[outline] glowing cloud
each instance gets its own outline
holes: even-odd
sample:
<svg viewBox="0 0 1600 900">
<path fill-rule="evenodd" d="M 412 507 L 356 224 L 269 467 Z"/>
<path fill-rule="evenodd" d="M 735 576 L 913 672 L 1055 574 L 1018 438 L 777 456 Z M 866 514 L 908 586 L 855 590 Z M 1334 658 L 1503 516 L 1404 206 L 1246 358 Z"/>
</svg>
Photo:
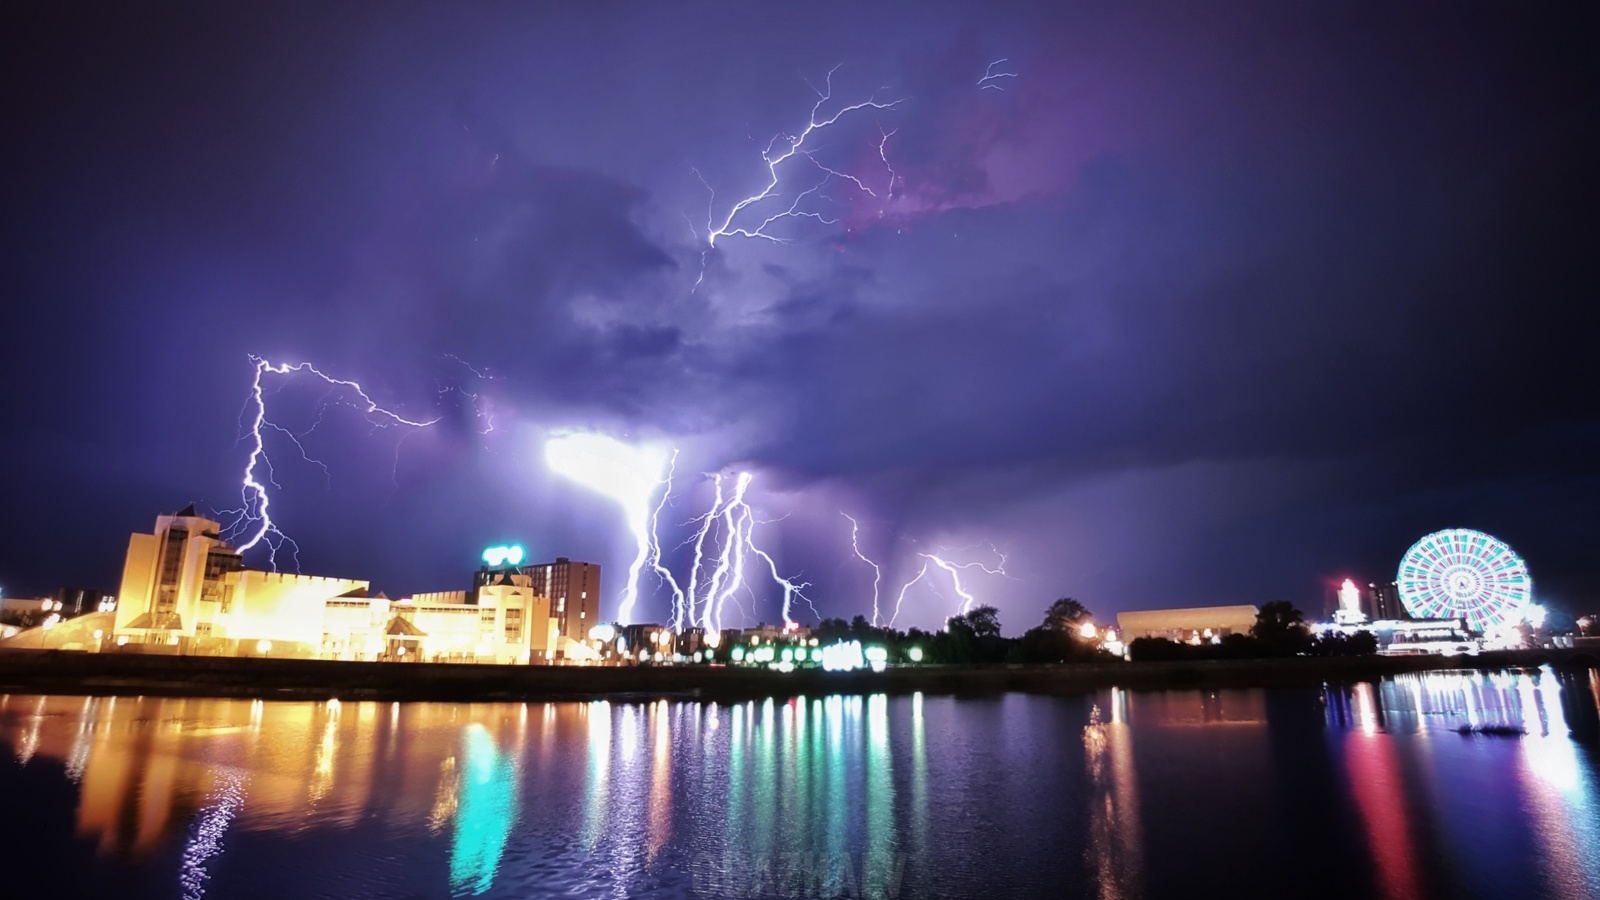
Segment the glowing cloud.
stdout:
<svg viewBox="0 0 1600 900">
<path fill-rule="evenodd" d="M 637 544 L 637 552 L 630 566 L 615 618 L 620 624 L 631 624 L 633 610 L 638 594 L 639 573 L 652 556 L 653 536 L 651 525 L 653 508 L 650 502 L 657 487 L 664 483 L 663 474 L 667 461 L 664 453 L 650 445 L 630 445 L 608 435 L 593 433 L 567 433 L 550 438 L 546 444 L 546 461 L 552 471 L 578 484 L 615 501 L 623 510 L 625 521 Z"/>
</svg>

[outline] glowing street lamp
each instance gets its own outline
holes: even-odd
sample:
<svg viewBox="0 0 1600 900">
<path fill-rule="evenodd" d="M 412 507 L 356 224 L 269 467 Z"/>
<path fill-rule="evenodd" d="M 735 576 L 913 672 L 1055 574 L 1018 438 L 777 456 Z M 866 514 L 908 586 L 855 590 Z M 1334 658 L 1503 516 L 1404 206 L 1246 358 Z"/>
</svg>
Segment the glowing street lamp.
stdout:
<svg viewBox="0 0 1600 900">
<path fill-rule="evenodd" d="M 1081 637 L 1085 639 L 1093 639 L 1096 635 L 1096 626 L 1091 622 L 1086 621 L 1080 626 L 1079 631 Z"/>
<path fill-rule="evenodd" d="M 924 654 L 922 648 L 918 646 L 912 646 L 907 653 L 908 659 L 913 663 L 920 663 L 923 659 Z"/>
</svg>

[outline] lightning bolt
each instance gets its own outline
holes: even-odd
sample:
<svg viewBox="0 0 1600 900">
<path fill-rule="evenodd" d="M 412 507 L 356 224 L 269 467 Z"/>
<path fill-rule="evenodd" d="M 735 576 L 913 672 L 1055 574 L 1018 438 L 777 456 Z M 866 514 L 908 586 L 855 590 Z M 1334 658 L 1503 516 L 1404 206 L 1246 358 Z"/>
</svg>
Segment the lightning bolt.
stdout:
<svg viewBox="0 0 1600 900">
<path fill-rule="evenodd" d="M 724 602 L 743 583 L 743 546 L 742 509 L 747 509 L 743 496 L 751 480 L 749 473 L 738 473 L 732 495 L 723 505 L 720 513 L 713 509 L 713 521 L 722 520 L 722 537 L 720 551 L 707 588 L 702 622 L 707 631 L 720 631 L 721 611 Z M 721 590 L 723 580 L 731 571 L 736 575 L 727 591 Z M 721 475 L 716 477 L 720 484 Z"/>
<path fill-rule="evenodd" d="M 893 196 L 894 186 L 899 177 L 888 160 L 886 148 L 889 138 L 896 134 L 897 130 L 884 131 L 880 125 L 881 138 L 878 147 L 878 152 L 889 177 L 885 192 L 885 200 L 891 200 Z"/>
<path fill-rule="evenodd" d="M 706 540 L 712 529 L 723 502 L 722 483 L 722 476 L 718 474 L 713 477 L 715 495 L 712 505 L 705 515 L 696 520 L 701 526 L 693 540 L 693 553 L 687 588 L 688 619 L 693 622 L 698 594 L 697 589 L 700 573 L 704 564 L 704 549 Z"/>
<path fill-rule="evenodd" d="M 775 562 L 769 554 L 753 544 L 753 527 L 749 537 L 749 545 L 752 551 L 768 564 L 771 578 L 783 589 L 783 599 L 781 611 L 786 627 L 792 627 L 798 624 L 791 614 L 792 602 L 795 597 L 806 600 L 813 613 L 820 618 L 814 605 L 803 591 L 811 585 L 806 582 L 796 583 L 779 575 Z"/>
<path fill-rule="evenodd" d="M 804 592 L 811 585 L 806 582 L 795 582 L 780 575 L 773 557 L 755 542 L 755 525 L 766 523 L 756 519 L 753 509 L 745 499 L 753 476 L 745 471 L 737 474 L 733 494 L 723 506 L 722 519 L 725 529 L 717 570 L 713 572 L 713 586 L 718 580 L 718 571 L 727 575 L 719 596 L 714 590 L 708 593 L 708 601 L 715 595 L 715 603 L 707 609 L 713 627 L 720 628 L 723 606 L 742 589 L 754 596 L 755 592 L 745 581 L 746 556 L 752 553 L 766 563 L 772 580 L 782 592 L 781 614 L 786 628 L 797 625 L 792 613 L 795 598 L 804 599 L 815 615 L 816 609 Z"/>
<path fill-rule="evenodd" d="M 824 90 L 813 89 L 818 98 L 804 127 L 794 134 L 781 133 L 773 137 L 760 153 L 768 174 L 767 183 L 760 191 L 734 202 L 718 224 L 716 212 L 716 191 L 696 169 L 695 174 L 710 193 L 706 231 L 707 251 L 715 248 L 718 239 L 738 236 L 780 243 L 789 242 L 767 230 L 774 224 L 785 219 L 803 217 L 829 224 L 836 222 L 819 213 L 802 209 L 804 199 L 813 195 L 832 177 L 849 182 L 872 196 L 877 196 L 861 179 L 825 165 L 806 147 L 807 141 L 852 113 L 867 109 L 885 111 L 898 106 L 904 100 L 882 101 L 876 99 L 882 88 L 864 100 L 841 106 L 830 115 L 823 112 L 833 99 L 832 77 L 838 66 L 828 72 Z M 802 156 L 823 174 L 821 179 L 795 196 L 787 206 L 751 224 L 740 224 L 741 219 L 754 219 L 754 214 L 743 216 L 752 207 L 783 194 L 781 169 L 789 162 Z M 882 156 L 886 134 L 879 147 Z"/>
<path fill-rule="evenodd" d="M 902 586 L 897 598 L 894 611 L 889 620 L 889 626 L 893 625 L 899 614 L 907 592 L 911 587 L 920 581 L 927 575 L 928 563 L 924 562 L 917 575 Z"/>
<path fill-rule="evenodd" d="M 880 613 L 879 609 L 881 570 L 878 564 L 864 556 L 859 546 L 858 539 L 859 526 L 857 520 L 848 514 L 841 511 L 841 515 L 851 522 L 851 538 L 852 550 L 857 558 L 871 567 L 874 572 L 872 614 L 871 624 L 875 627 L 879 625 Z M 901 598 L 903 599 L 904 589 L 902 589 Z M 898 613 L 898 604 L 895 611 Z"/>
<path fill-rule="evenodd" d="M 482 435 L 487 435 L 495 431 L 495 424 L 493 416 L 493 408 L 487 397 L 482 395 L 481 391 L 469 392 L 458 383 L 446 386 L 440 386 L 438 391 L 441 395 L 453 392 L 468 398 L 473 404 L 475 417 L 482 422 L 483 426 L 478 433 Z M 487 382 L 496 377 L 486 369 L 478 369 L 455 354 L 445 353 L 444 357 L 457 363 L 466 369 L 481 382 Z"/>
<path fill-rule="evenodd" d="M 692 609 L 686 609 L 686 596 L 671 572 L 663 563 L 659 529 L 660 516 L 670 497 L 678 454 L 678 450 L 674 448 L 669 462 L 668 471 L 664 480 L 661 498 L 652 515 L 649 532 L 650 542 L 650 565 L 659 578 L 671 589 L 673 596 L 673 631 L 682 633 L 686 616 L 692 617 Z"/>
<path fill-rule="evenodd" d="M 266 450 L 264 431 L 270 429 L 287 436 L 306 460 L 320 467 L 326 476 L 329 472 L 326 465 L 308 455 L 302 441 L 321 421 L 323 412 L 333 397 L 340 397 L 339 403 L 357 409 L 373 426 L 418 429 L 436 424 L 439 420 L 412 420 L 379 405 L 358 382 L 330 376 L 309 363 L 277 364 L 252 354 L 253 376 L 247 409 L 253 408 L 248 431 L 251 445 L 241 483 L 241 507 L 222 511 L 218 514 L 227 517 L 222 533 L 223 540 L 242 553 L 262 543 L 268 547 L 269 565 L 276 571 L 278 552 L 286 543 L 298 564 L 298 546 L 279 526 L 270 513 L 271 497 L 267 485 L 281 489 L 274 479 L 272 462 Z M 314 376 L 329 385 L 329 391 L 319 403 L 317 416 L 311 427 L 298 435 L 268 419 L 263 381 L 268 375 L 288 377 L 299 375 Z"/>
<path fill-rule="evenodd" d="M 1009 58 L 1002 58 L 989 63 L 985 73 L 977 82 L 977 86 L 982 90 L 990 89 L 1004 91 L 998 80 L 1003 78 L 1018 77 L 1018 73 L 1009 71 L 995 72 L 996 68 L 1007 63 Z"/>
<path fill-rule="evenodd" d="M 897 617 L 908 589 L 928 575 L 930 566 L 936 567 L 950 574 L 953 589 L 962 601 L 957 614 L 964 614 L 970 611 L 977 599 L 963 584 L 961 573 L 975 569 L 987 574 L 1009 577 L 1005 569 L 1007 558 L 1005 554 L 991 546 L 990 550 L 999 557 L 999 564 L 990 567 L 978 561 L 961 564 L 953 563 L 939 555 L 920 552 L 916 554 L 925 560 L 917 574 L 903 585 L 898 595 L 894 613 L 890 620 L 891 626 Z"/>
</svg>

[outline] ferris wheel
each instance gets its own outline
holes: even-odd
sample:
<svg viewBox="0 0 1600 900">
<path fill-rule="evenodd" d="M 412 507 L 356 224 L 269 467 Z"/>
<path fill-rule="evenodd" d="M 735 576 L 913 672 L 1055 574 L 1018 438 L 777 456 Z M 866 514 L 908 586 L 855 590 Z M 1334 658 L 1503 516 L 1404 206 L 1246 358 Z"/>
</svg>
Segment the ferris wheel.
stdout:
<svg viewBox="0 0 1600 900">
<path fill-rule="evenodd" d="M 1507 544 L 1487 534 L 1469 529 L 1449 529 L 1430 534 L 1417 541 L 1403 557 L 1396 580 L 1403 605 L 1413 617 L 1424 619 L 1465 619 L 1470 628 L 1488 633 L 1518 620 L 1531 600 L 1531 580 L 1526 564 Z"/>
</svg>

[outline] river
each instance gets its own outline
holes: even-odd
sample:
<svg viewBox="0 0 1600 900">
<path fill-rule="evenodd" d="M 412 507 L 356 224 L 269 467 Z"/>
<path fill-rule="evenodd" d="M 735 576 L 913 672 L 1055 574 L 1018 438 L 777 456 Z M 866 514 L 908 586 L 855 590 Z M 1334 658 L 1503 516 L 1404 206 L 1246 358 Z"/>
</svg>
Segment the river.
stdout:
<svg viewBox="0 0 1600 900">
<path fill-rule="evenodd" d="M 678 701 L 497 704 L 417 704 L 0 696 L 0 896 L 157 898 L 538 897 L 1347 897 L 1600 897 L 1600 674 L 1438 672 L 1320 690 L 1109 691 L 1072 697 L 831 696 L 724 704 Z M 1523 736 L 1460 732 L 1461 726 L 1524 728 Z"/>
</svg>

